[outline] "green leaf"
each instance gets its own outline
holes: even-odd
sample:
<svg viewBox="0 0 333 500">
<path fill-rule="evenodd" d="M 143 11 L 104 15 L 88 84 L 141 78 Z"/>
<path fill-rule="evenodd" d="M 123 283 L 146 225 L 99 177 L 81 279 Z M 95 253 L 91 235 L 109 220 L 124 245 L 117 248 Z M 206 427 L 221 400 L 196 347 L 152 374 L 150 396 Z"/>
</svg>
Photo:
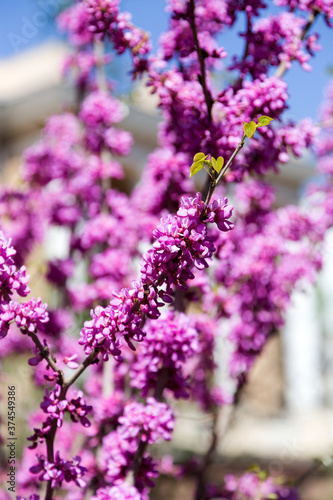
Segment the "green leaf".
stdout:
<svg viewBox="0 0 333 500">
<path fill-rule="evenodd" d="M 267 116 L 263 115 L 263 116 L 258 117 L 258 121 L 257 128 L 268 125 L 273 119 Z"/>
<path fill-rule="evenodd" d="M 255 464 L 253 465 L 246 470 L 250 472 L 255 472 L 257 473 L 261 471 L 261 469 L 259 465 L 257 464 Z"/>
<path fill-rule="evenodd" d="M 256 129 L 256 125 L 255 122 L 251 121 L 249 123 L 245 122 L 244 123 L 243 127 L 245 135 L 249 138 L 251 138 L 254 134 Z"/>
<path fill-rule="evenodd" d="M 198 161 L 194 163 L 193 163 L 190 170 L 190 177 L 191 177 L 197 173 L 202 169 L 204 165 L 204 161 Z"/>
<path fill-rule="evenodd" d="M 222 158 L 221 156 L 217 158 L 217 161 L 213 156 L 211 159 L 212 164 L 215 171 L 219 173 L 223 167 L 224 161 L 223 156 Z"/>
<path fill-rule="evenodd" d="M 217 158 L 217 169 L 216 169 L 218 173 L 220 172 L 224 164 L 224 158 L 220 156 L 220 157 Z"/>
<path fill-rule="evenodd" d="M 211 162 L 213 167 L 216 172 L 217 170 L 217 160 L 213 157 L 211 157 Z"/>
<path fill-rule="evenodd" d="M 277 494 L 275 493 L 271 493 L 266 497 L 270 500 L 275 500 L 279 498 Z"/>
<path fill-rule="evenodd" d="M 201 152 L 200 152 L 196 154 L 195 155 L 193 159 L 193 163 L 197 162 L 201 160 L 203 160 L 208 156 L 206 155 L 205 157 L 205 154 Z"/>
<path fill-rule="evenodd" d="M 201 170 L 204 166 L 204 161 L 207 157 L 208 156 L 203 154 L 205 153 L 198 153 L 194 156 L 193 161 L 194 159 L 192 166 L 191 164 L 190 177 L 191 177 Z"/>
<path fill-rule="evenodd" d="M 264 481 L 267 477 L 267 472 L 263 470 L 259 470 L 257 474 L 259 479 L 262 481 Z"/>
</svg>

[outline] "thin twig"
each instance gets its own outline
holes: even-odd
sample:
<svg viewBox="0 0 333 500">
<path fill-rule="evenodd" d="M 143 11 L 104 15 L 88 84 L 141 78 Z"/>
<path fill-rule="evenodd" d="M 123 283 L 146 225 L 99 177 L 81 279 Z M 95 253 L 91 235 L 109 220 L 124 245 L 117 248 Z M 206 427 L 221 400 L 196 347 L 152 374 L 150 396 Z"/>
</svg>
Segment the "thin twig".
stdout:
<svg viewBox="0 0 333 500">
<path fill-rule="evenodd" d="M 298 39 L 302 42 L 313 24 L 317 17 L 321 12 L 318 8 L 314 7 L 311 14 L 310 15 L 306 24 L 304 27 L 300 36 Z M 287 63 L 283 60 L 278 67 L 276 71 L 274 76 L 278 78 L 281 78 L 287 70 Z"/>
<path fill-rule="evenodd" d="M 45 438 L 47 450 L 47 459 L 49 463 L 54 463 L 54 442 L 56 433 L 58 428 L 56 418 L 52 423 L 50 431 Z M 54 488 L 52 485 L 53 481 L 52 478 L 48 480 L 46 489 L 45 500 L 52 500 Z M 65 400 L 68 388 L 62 387 L 60 395 L 58 400 Z"/>
<path fill-rule="evenodd" d="M 324 463 L 320 460 L 314 460 L 314 463 L 298 478 L 293 482 L 292 486 L 296 488 L 300 487 L 311 475 L 315 473 L 320 469 L 323 464 Z"/>
<path fill-rule="evenodd" d="M 209 122 L 213 121 L 212 120 L 212 112 L 213 100 L 209 90 L 207 86 L 206 78 L 205 59 L 201 48 L 199 43 L 196 24 L 195 21 L 195 0 L 190 0 L 191 14 L 190 19 L 190 23 L 194 41 L 199 62 L 201 74 L 199 78 L 199 81 L 202 87 L 206 103 Z"/>
<path fill-rule="evenodd" d="M 244 134 L 242 139 L 238 145 L 229 159 L 226 165 L 223 167 L 215 181 L 211 181 L 205 201 L 205 205 L 208 205 L 210 201 L 211 197 L 214 192 L 216 187 L 229 168 L 233 160 L 243 147 L 245 143 L 246 135 Z"/>
<path fill-rule="evenodd" d="M 203 500 L 205 497 L 205 480 L 206 472 L 213 459 L 217 445 L 218 441 L 218 429 L 219 411 L 220 410 L 216 409 L 213 419 L 212 427 L 211 442 L 209 447 L 205 455 L 198 475 L 196 492 L 195 493 L 195 500 Z"/>
<path fill-rule="evenodd" d="M 61 386 L 65 378 L 64 377 L 63 372 L 61 371 L 57 365 L 55 360 L 52 357 L 48 349 L 49 348 L 44 347 L 37 335 L 36 332 L 31 332 L 27 331 L 27 334 L 31 339 L 37 347 L 42 357 L 46 360 L 48 364 L 52 369 L 53 371 L 57 373 L 59 377 L 59 382 Z"/>
<path fill-rule="evenodd" d="M 207 470 L 213 461 L 218 444 L 222 443 L 232 424 L 240 399 L 240 395 L 244 385 L 243 383 L 237 390 L 235 396 L 234 401 L 231 407 L 224 407 L 229 409 L 229 413 L 226 417 L 222 430 L 219 425 L 221 414 L 218 407 L 213 415 L 211 442 L 207 451 L 203 458 L 197 481 L 197 485 L 194 500 L 203 500 L 205 497 L 205 479 Z"/>
<path fill-rule="evenodd" d="M 85 370 L 85 369 L 95 361 L 97 357 L 99 352 L 98 349 L 94 349 L 81 364 L 77 370 L 70 379 L 66 380 L 64 383 L 64 387 L 68 388 L 69 387 L 74 383 Z"/>
</svg>

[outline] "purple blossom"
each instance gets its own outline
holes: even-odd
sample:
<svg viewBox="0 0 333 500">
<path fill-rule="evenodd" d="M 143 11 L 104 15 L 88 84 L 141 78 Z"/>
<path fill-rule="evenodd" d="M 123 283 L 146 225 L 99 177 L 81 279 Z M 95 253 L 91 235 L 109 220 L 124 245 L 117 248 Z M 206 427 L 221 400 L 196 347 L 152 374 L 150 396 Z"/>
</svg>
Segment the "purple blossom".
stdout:
<svg viewBox="0 0 333 500">
<path fill-rule="evenodd" d="M 88 427 L 91 425 L 89 421 L 86 416 L 89 412 L 91 412 L 93 408 L 91 405 L 87 405 L 85 400 L 83 396 L 83 391 L 78 391 L 76 395 L 72 399 L 68 400 L 68 404 L 66 409 L 70 414 L 71 420 L 74 422 L 80 422 L 84 427 Z"/>
<path fill-rule="evenodd" d="M 101 488 L 96 491 L 96 495 L 92 497 L 92 500 L 143 500 L 142 496 L 139 492 L 134 486 L 130 486 L 128 483 L 122 482 L 115 486 L 105 488 Z"/>
<path fill-rule="evenodd" d="M 113 431 L 104 437 L 102 451 L 100 457 L 100 463 L 102 468 L 105 473 L 105 479 L 111 480 L 113 485 L 119 485 L 125 480 L 132 464 L 140 442 L 146 442 L 151 444 L 161 439 L 170 440 L 174 422 L 174 418 L 168 406 L 164 403 L 158 403 L 152 398 L 147 398 L 146 405 L 135 402 L 130 402 L 125 406 L 124 413 L 119 419 L 119 426 L 117 431 Z M 153 485 L 152 479 L 156 477 L 158 473 L 156 469 L 157 463 L 145 452 L 139 465 L 136 475 L 135 487 L 144 495 L 145 487 Z"/>
<path fill-rule="evenodd" d="M 109 127 L 113 124 L 122 120 L 124 116 L 124 111 L 119 101 L 112 97 L 106 92 L 100 91 L 96 91 L 91 93 L 84 101 L 82 104 L 79 116 L 86 126 L 93 129 L 100 126 Z"/>
<path fill-rule="evenodd" d="M 30 468 L 30 472 L 34 474 L 39 474 L 39 480 L 44 481 L 51 481 L 52 488 L 61 487 L 63 481 L 69 482 L 73 481 L 78 486 L 82 488 L 86 485 L 85 481 L 82 478 L 88 470 L 80 465 L 81 459 L 78 455 L 71 461 L 63 460 L 60 456 L 59 451 L 56 454 L 54 463 L 47 461 L 43 455 L 37 457 L 37 464 Z"/>
<path fill-rule="evenodd" d="M 33 189 L 28 190 L 8 189 L 2 189 L 0 196 L 0 207 L 1 227 L 4 233 L 11 238 L 13 246 L 17 252 L 12 256 L 13 260 L 17 267 L 21 266 L 31 251 L 33 246 L 37 242 L 41 242 L 44 236 L 45 222 L 45 207 L 40 194 Z"/>
<path fill-rule="evenodd" d="M 93 405 L 94 411 L 94 418 L 100 428 L 101 426 L 110 424 L 114 426 L 118 423 L 119 416 L 123 413 L 123 409 L 125 404 L 125 398 L 123 392 L 118 390 L 114 392 L 111 396 L 102 398 L 98 395 L 96 398 L 96 394 L 100 393 L 95 389 L 91 395 L 90 399 Z"/>
<path fill-rule="evenodd" d="M 82 104 L 79 116 L 86 127 L 85 136 L 85 140 L 88 147 L 93 153 L 99 153 L 103 146 L 110 148 L 111 152 L 118 154 L 127 154 L 130 150 L 132 142 L 131 135 L 127 132 L 114 129 L 112 125 L 122 120 L 124 116 L 124 110 L 120 102 L 104 91 L 97 90 L 89 95 Z"/>
<path fill-rule="evenodd" d="M 111 28 L 113 24 L 117 21 L 119 0 L 83 0 L 83 3 L 86 9 L 89 14 L 88 26 L 88 30 L 96 34 L 100 34 L 103 38 Z"/>
<path fill-rule="evenodd" d="M 142 340 L 144 334 L 140 327 L 141 323 L 141 315 L 137 314 L 134 309 L 134 303 L 143 299 L 144 291 L 137 290 L 138 294 L 124 289 L 122 294 L 115 305 L 110 305 L 105 308 L 98 306 L 91 314 L 92 320 L 85 322 L 84 327 L 81 331 L 81 336 L 79 343 L 83 345 L 86 353 L 90 353 L 96 348 L 103 352 L 103 359 L 107 359 L 109 353 L 118 358 L 120 354 L 121 339 L 124 335 L 126 340 L 130 343 L 130 337 L 134 340 Z"/>
<path fill-rule="evenodd" d="M 60 287 L 63 287 L 66 283 L 68 278 L 72 276 L 74 269 L 74 263 L 72 259 L 56 259 L 48 264 L 49 268 L 46 276 L 49 281 L 55 284 Z"/>
<path fill-rule="evenodd" d="M 72 146 L 78 144 L 81 138 L 80 123 L 77 117 L 72 113 L 68 112 L 63 114 L 57 115 L 53 115 L 49 117 L 46 123 L 44 131 L 44 135 L 51 141 L 60 141 L 64 142 L 67 147 Z"/>
<path fill-rule="evenodd" d="M 40 498 L 40 496 L 36 494 L 33 494 L 29 495 L 29 497 L 25 497 L 27 498 L 17 495 L 16 498 L 18 500 L 39 500 Z"/>
<path fill-rule="evenodd" d="M 112 482 L 112 484 L 121 484 L 126 478 L 131 466 L 139 444 L 137 439 L 127 439 L 118 432 L 114 431 L 104 437 L 101 455 L 101 464 L 102 468 L 105 472 L 105 479 Z M 144 492 L 145 488 L 153 486 L 153 479 L 158 476 L 157 466 L 157 462 L 152 459 L 146 451 L 143 456 L 138 472 L 135 486 L 140 492 Z"/>
<path fill-rule="evenodd" d="M 200 270 L 208 266 L 207 259 L 211 258 L 215 249 L 211 239 L 207 234 L 207 228 L 204 222 L 205 218 L 214 220 L 220 210 L 219 205 L 209 206 L 205 215 L 206 208 L 198 193 L 196 198 L 182 198 L 180 206 L 176 216 L 168 216 L 157 228 L 153 233 L 156 240 L 152 248 L 144 256 L 141 271 L 143 284 L 149 285 L 158 281 L 166 282 L 166 292 L 170 293 L 173 287 L 186 289 L 186 281 L 194 277 L 191 269 L 195 266 Z M 230 216 L 232 211 L 232 207 L 224 212 Z M 222 217 L 218 223 L 222 224 Z M 229 229 L 233 227 L 231 223 Z"/>
<path fill-rule="evenodd" d="M 260 10 L 266 7 L 264 1 L 168 0 L 167 9 L 170 15 L 169 31 L 162 36 L 159 53 L 148 61 L 149 35 L 132 24 L 130 14 L 118 12 L 118 0 L 83 0 L 61 14 L 59 23 L 79 50 L 66 63 L 74 69 L 78 102 L 83 101 L 77 116 L 69 112 L 48 119 L 41 141 L 25 152 L 23 174 L 29 191 L 1 193 L 0 210 L 5 231 L 12 236 L 17 255 L 5 241 L 0 256 L 0 336 L 6 336 L 10 322 L 16 322 L 23 333 L 36 333 L 48 320 L 46 305 L 35 299 L 21 304 L 9 300 L 15 291 L 24 296 L 28 293 L 25 269 L 14 267 L 26 258 L 34 243 L 41 240 L 44 226 L 60 225 L 69 237 L 67 258 L 54 260 L 49 266 L 47 279 L 58 286 L 57 295 L 62 308 L 51 312 L 43 347 L 57 356 L 57 367 L 77 369 L 79 352 L 76 337 L 64 335 L 70 328 L 73 309 L 86 317 L 86 308 L 94 308 L 79 335 L 85 354 L 97 354 L 84 385 L 90 405 L 81 391 L 67 394 L 68 383 L 46 363 L 40 363 L 42 356 L 35 346 L 29 364 L 34 367 L 35 384 L 53 383 L 41 403 L 42 413 L 32 419 L 31 449 L 48 440 L 51 429 L 57 424 L 55 445 L 58 450 L 53 464 L 41 455 L 33 467 L 24 453 L 20 480 L 27 496 L 36 483 L 26 475 L 29 469 L 53 488 L 69 483 L 68 500 L 83 500 L 84 493 L 72 489 L 75 485 L 84 487 L 83 474 L 95 493 L 94 500 L 125 499 L 148 500 L 148 490 L 158 473 L 158 463 L 147 453 L 146 445 L 171 438 L 175 418 L 167 405 L 148 397 L 145 403 L 132 400 L 138 391 L 142 397 L 161 393 L 161 387 L 176 397 L 192 396 L 206 412 L 233 400 L 213 383 L 215 338 L 219 319 L 228 319 L 232 352 L 229 369 L 240 385 L 271 334 L 281 327 L 293 288 L 304 278 L 312 281 L 322 262 L 317 247 L 333 220 L 333 197 L 328 183 L 320 192 L 322 208 L 313 214 L 291 206 L 272 212 L 274 193 L 268 185 L 248 178 L 261 176 L 316 144 L 316 127 L 307 119 L 297 124 L 282 121 L 288 102 L 287 85 L 269 71 L 271 67 L 289 68 L 294 60 L 308 71 L 311 56 L 319 49 L 317 33 L 304 36 L 305 16 L 298 16 L 296 9 L 310 13 L 319 8 L 329 22 L 332 17 L 331 0 L 276 0 L 290 10 L 265 19 Z M 149 87 L 156 93 L 164 121 L 159 132 L 159 147 L 150 157 L 141 183 L 130 196 L 109 188 L 112 178 L 120 179 L 125 173 L 113 156 L 129 154 L 133 140 L 129 133 L 113 126 L 124 117 L 124 106 L 105 91 L 98 90 L 97 69 L 111 61 L 110 51 L 131 54 L 133 77 L 149 69 Z M 243 122 L 257 119 L 262 114 L 276 118 L 273 127 L 261 127 L 235 160 L 225 180 L 236 181 L 235 200 L 239 206 L 235 231 L 231 218 L 232 208 L 223 194 L 206 206 L 188 176 L 190 159 L 198 151 L 228 160 L 243 136 Z M 233 26 L 239 16 L 246 16 L 245 50 L 241 58 L 232 58 L 233 81 L 218 90 L 211 71 L 221 69 L 226 53 L 219 43 L 221 32 Z M 297 494 L 249 472 L 239 479 L 228 475 L 223 497 L 233 499 L 275 495 L 279 498 L 295 498 Z M 167 303 L 179 309 L 194 298 L 214 319 L 205 314 L 189 318 L 179 312 L 160 313 Z M 332 141 L 328 134 L 318 145 L 321 172 L 332 173 Z M 63 459 L 77 444 L 73 423 L 82 423 L 83 445 L 80 451 L 87 468 L 81 466 L 79 457 L 69 461 Z M 5 339 L 1 357 L 26 347 L 27 334 L 21 341 Z M 105 56 L 93 55 L 93 44 L 104 39 Z M 333 100 L 325 106 L 321 119 L 331 121 Z M 99 355 L 106 362 L 111 354 L 123 363 L 97 363 Z M 139 280 L 132 282 L 136 264 L 142 258 Z M 114 377 L 114 392 L 108 390 L 108 377 Z M 80 275 L 81 282 L 74 285 L 69 278 Z M 65 412 L 69 412 L 71 422 L 63 422 Z M 87 420 L 94 406 L 93 425 Z M 134 487 L 128 484 L 129 475 L 134 475 Z"/>
<path fill-rule="evenodd" d="M 295 491 L 275 483 L 271 477 L 264 478 L 260 478 L 259 474 L 250 472 L 244 474 L 239 478 L 238 478 L 231 474 L 225 475 L 225 486 L 227 498 L 234 500 L 241 498 L 245 500 L 255 500 L 258 498 L 275 498 L 278 500 L 296 500 L 299 498 Z M 231 497 L 227 494 L 231 492 Z"/>
<path fill-rule="evenodd" d="M 131 53 L 133 64 L 133 77 L 147 70 L 148 63 L 146 57 L 151 48 L 148 35 L 142 30 L 138 28 L 131 23 L 131 15 L 127 12 L 119 12 L 118 7 L 119 0 L 83 0 L 83 1 L 63 11 L 58 18 L 58 25 L 61 30 L 68 33 L 69 40 L 73 45 L 81 47 L 92 43 L 97 40 L 102 40 L 106 37 L 111 42 L 114 49 L 118 54 L 122 54 L 128 49 Z"/>
<path fill-rule="evenodd" d="M 64 141 L 53 143 L 49 137 L 45 137 L 43 141 L 25 150 L 24 158 L 24 176 L 25 180 L 36 186 L 44 186 L 56 179 L 60 179 L 73 176 L 77 171 L 83 167 L 84 157 L 69 144 Z"/>
<path fill-rule="evenodd" d="M 198 334 L 191 321 L 183 314 L 176 315 L 175 313 L 170 312 L 157 320 L 148 322 L 146 329 L 147 334 L 138 349 L 135 360 L 131 367 L 131 386 L 140 389 L 142 396 L 146 396 L 148 392 L 156 387 L 157 382 L 162 370 L 167 374 L 165 382 L 165 388 L 173 392 L 175 397 L 187 397 L 188 382 L 183 370 L 185 362 L 193 356 L 198 350 Z"/>
<path fill-rule="evenodd" d="M 91 276 L 98 278 L 104 276 L 112 276 L 115 281 L 120 281 L 127 275 L 130 264 L 130 256 L 122 250 L 114 248 L 109 248 L 105 251 L 97 254 L 93 256 L 91 264 L 89 270 Z"/>
<path fill-rule="evenodd" d="M 172 213 L 177 211 L 181 196 L 193 192 L 193 186 L 191 181 L 188 176 L 188 159 L 186 154 L 182 153 L 174 154 L 171 148 L 163 147 L 165 148 L 159 148 L 149 155 L 147 164 L 143 172 L 141 182 L 133 191 L 131 197 L 135 207 L 143 211 L 158 215 L 165 209 Z"/>
<path fill-rule="evenodd" d="M 52 425 L 54 421 L 53 417 L 49 416 L 42 424 L 43 425 L 39 428 L 33 428 L 34 432 L 34 434 L 33 435 L 28 437 L 27 440 L 32 442 L 32 443 L 29 447 L 29 449 L 34 449 L 40 444 L 44 443 L 45 438 L 49 435 Z"/>
<path fill-rule="evenodd" d="M 63 422 L 64 414 L 68 406 L 68 400 L 61 398 L 61 386 L 57 384 L 54 390 L 50 390 L 46 389 L 43 401 L 40 406 L 43 411 L 53 419 L 57 421 L 57 427 L 61 427 Z"/>
<path fill-rule="evenodd" d="M 332 4 L 330 0 L 275 0 L 275 3 L 280 6 L 286 6 L 292 11 L 298 8 L 303 11 L 310 13 L 312 13 L 313 9 L 316 8 L 324 13 L 329 20 L 333 19 L 333 8 Z"/>
<path fill-rule="evenodd" d="M 159 403 L 153 397 L 148 397 L 145 405 L 140 403 L 134 402 L 130 403 L 125 406 L 124 413 L 119 419 L 120 427 L 118 431 L 125 439 L 130 440 L 139 438 L 144 442 L 152 444 L 158 441 L 159 439 L 170 440 L 174 425 L 174 417 L 169 407 L 164 403 Z"/>
<path fill-rule="evenodd" d="M 26 268 L 23 266 L 18 270 L 14 264 L 13 257 L 16 253 L 16 250 L 11 245 L 11 241 L 6 239 L 0 230 L 0 302 L 8 302 L 9 296 L 15 292 L 21 296 L 24 297 L 30 293 L 30 290 L 27 285 L 29 278 L 26 274 Z"/>
<path fill-rule="evenodd" d="M 295 207 L 284 207 L 272 213 L 267 203 L 258 202 L 258 194 L 267 192 L 267 186 L 252 181 L 246 194 L 246 210 L 239 212 L 241 216 L 236 223 L 236 229 L 228 234 L 227 240 L 221 240 L 219 255 L 220 259 L 216 272 L 216 279 L 221 285 L 221 293 L 216 295 L 214 301 L 219 304 L 221 316 L 230 319 L 230 332 L 229 337 L 235 347 L 230 363 L 231 374 L 240 380 L 248 372 L 258 354 L 263 348 L 269 336 L 280 328 L 284 321 L 283 314 L 290 302 L 290 294 L 295 285 L 306 276 L 308 280 L 313 281 L 316 272 L 322 264 L 315 245 L 322 239 L 322 226 L 318 224 L 320 214 L 311 214 Z M 239 186 L 236 192 L 244 199 L 245 186 Z M 269 192 L 271 202 L 275 199 Z"/>
<path fill-rule="evenodd" d="M 129 132 L 112 128 L 106 130 L 104 136 L 105 144 L 110 149 L 113 154 L 122 156 L 127 155 L 130 153 L 133 142 L 133 137 Z"/>
<path fill-rule="evenodd" d="M 102 449 L 100 457 L 100 465 L 105 472 L 107 477 L 110 477 L 115 482 L 119 483 L 125 479 L 136 451 L 138 443 L 135 441 L 130 441 L 121 435 L 117 431 L 113 431 L 103 438 Z"/>
<path fill-rule="evenodd" d="M 41 409 L 53 419 L 57 421 L 57 426 L 61 428 L 63 421 L 65 411 L 69 412 L 72 422 L 79 422 L 85 427 L 89 427 L 90 423 L 86 416 L 92 409 L 93 406 L 87 405 L 82 392 L 78 391 L 76 395 L 70 399 L 68 397 L 64 398 L 61 393 L 61 386 L 56 384 L 56 388 L 52 391 L 46 390 L 43 402 L 41 404 Z"/>
<path fill-rule="evenodd" d="M 211 238 L 207 233 L 206 222 L 210 219 L 218 222 L 219 226 L 225 230 L 232 229 L 233 225 L 225 219 L 231 215 L 232 207 L 227 206 L 227 199 L 223 203 L 215 202 L 206 208 L 198 193 L 196 198 L 183 198 L 176 216 L 169 215 L 157 228 L 153 234 L 156 240 L 151 249 L 147 251 L 143 258 L 141 266 L 141 282 L 133 282 L 133 289 L 124 289 L 119 293 L 112 293 L 115 297 L 105 309 L 99 306 L 91 313 L 92 320 L 86 322 L 81 332 L 79 343 L 83 345 L 86 353 L 90 353 L 95 349 L 103 353 L 103 359 L 107 359 L 109 354 L 119 357 L 122 338 L 132 347 L 132 340 L 141 341 L 145 334 L 141 327 L 143 315 L 153 319 L 158 318 L 160 314 L 159 309 L 166 302 L 170 302 L 174 288 L 186 289 L 186 281 L 194 277 L 192 267 L 202 269 L 209 266 L 207 260 L 211 258 L 215 249 Z M 160 287 L 165 284 L 165 291 Z"/>
<path fill-rule="evenodd" d="M 66 32 L 69 34 L 69 41 L 74 45 L 78 46 L 87 44 L 93 42 L 93 33 L 88 29 L 90 16 L 83 2 L 79 2 L 65 10 L 59 15 L 57 20 L 59 29 Z"/>
<path fill-rule="evenodd" d="M 76 369 L 79 367 L 79 363 L 76 361 L 77 357 L 77 354 L 73 354 L 72 356 L 66 357 L 65 356 L 64 360 L 63 360 L 66 365 L 71 369 Z"/>
<path fill-rule="evenodd" d="M 43 324 L 49 321 L 47 310 L 46 312 L 47 304 L 43 304 L 40 298 L 36 299 L 32 298 L 31 300 L 24 303 L 18 303 L 14 301 L 2 304 L 0 308 L 0 329 L 5 332 L 8 332 L 9 323 L 14 320 L 18 327 L 21 329 L 22 333 L 30 332 L 31 333 L 36 331 L 36 329 L 43 329 Z"/>
</svg>

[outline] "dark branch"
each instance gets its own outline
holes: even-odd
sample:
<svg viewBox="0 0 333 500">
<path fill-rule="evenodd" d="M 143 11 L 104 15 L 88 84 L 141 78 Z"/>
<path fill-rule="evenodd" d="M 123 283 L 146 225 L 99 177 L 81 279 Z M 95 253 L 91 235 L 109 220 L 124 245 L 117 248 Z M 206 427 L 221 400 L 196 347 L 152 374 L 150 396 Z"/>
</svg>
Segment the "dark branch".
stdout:
<svg viewBox="0 0 333 500">
<path fill-rule="evenodd" d="M 199 43 L 196 24 L 195 21 L 195 0 L 190 0 L 190 6 L 191 10 L 190 21 L 191 28 L 195 45 L 200 67 L 200 73 L 199 81 L 202 87 L 204 95 L 207 108 L 208 117 L 210 124 L 212 121 L 212 107 L 214 102 L 210 93 L 207 86 L 206 76 L 205 61 L 204 55 Z"/>
<path fill-rule="evenodd" d="M 313 8 L 312 12 L 309 17 L 307 23 L 303 29 L 301 34 L 299 38 L 302 42 L 313 24 L 317 17 L 321 12 L 318 8 Z M 287 70 L 287 66 L 285 61 L 282 61 L 278 67 L 276 71 L 274 76 L 278 78 L 281 78 Z"/>
</svg>

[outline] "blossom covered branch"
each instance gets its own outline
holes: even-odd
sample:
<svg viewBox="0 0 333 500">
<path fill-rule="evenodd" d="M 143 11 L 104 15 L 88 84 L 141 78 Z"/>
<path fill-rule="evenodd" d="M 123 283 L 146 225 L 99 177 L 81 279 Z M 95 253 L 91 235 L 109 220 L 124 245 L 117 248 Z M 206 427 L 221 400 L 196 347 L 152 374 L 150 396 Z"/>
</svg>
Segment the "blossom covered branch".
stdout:
<svg viewBox="0 0 333 500">
<path fill-rule="evenodd" d="M 22 171 L 24 186 L 0 191 L 0 316 L 1 358 L 33 351 L 29 361 L 35 385 L 45 391 L 40 407 L 28 417 L 32 433 L 19 465 L 18 498 L 38 500 L 44 484 L 46 500 L 59 495 L 80 500 L 146 499 L 159 473 L 178 474 L 180 469 L 165 458 L 156 459 L 150 446 L 171 439 L 175 422 L 174 399 L 191 399 L 200 410 L 214 416 L 212 442 L 197 471 L 197 498 L 247 498 L 296 498 L 297 493 L 256 471 L 240 477 L 226 476 L 224 487 L 207 487 L 206 476 L 218 443 L 218 412 L 237 398 L 252 366 L 270 336 L 282 327 L 293 289 L 305 279 L 313 282 L 322 263 L 320 244 L 333 221 L 330 181 L 324 188 L 312 188 L 307 211 L 295 206 L 275 208 L 273 188 L 265 180 L 266 172 L 278 172 L 279 165 L 315 146 L 318 128 L 308 119 L 296 123 L 283 118 L 288 105 L 288 87 L 281 77 L 294 60 L 308 71 L 310 59 L 319 49 L 317 33 L 311 33 L 315 18 L 322 16 L 331 24 L 333 17 L 332 1 L 276 0 L 279 10 L 266 16 L 264 0 L 239 1 L 231 0 L 168 0 L 169 25 L 156 54 L 152 56 L 148 34 L 132 24 L 130 13 L 120 12 L 118 0 L 80 0 L 59 15 L 58 23 L 76 49 L 65 61 L 64 71 L 77 88 L 77 113 L 67 112 L 48 118 L 39 142 L 25 150 Z M 149 157 L 140 181 L 129 195 L 116 188 L 125 174 L 120 158 L 130 154 L 133 136 L 118 126 L 125 114 L 124 104 L 111 95 L 114 84 L 105 78 L 114 55 L 130 54 L 132 78 L 147 75 L 149 89 L 155 93 L 163 119 L 156 149 Z M 68 239 L 62 256 L 45 263 L 45 278 L 55 291 L 48 307 L 41 299 L 26 299 L 29 289 L 24 264 L 35 246 L 47 238 L 49 229 L 61 231 Z M 243 55 L 233 54 L 226 69 L 232 73 L 230 81 L 217 85 L 213 75 L 225 65 L 227 51 L 220 45 L 225 29 L 233 29 L 241 16 L 246 16 Z M 236 388 L 230 395 L 213 378 L 217 365 L 215 343 L 222 325 L 227 325 L 231 352 L 227 368 Z M 331 144 L 328 131 L 317 147 L 320 171 L 331 177 Z M 201 197 L 191 176 L 203 167 L 208 171 L 207 189 Z M 328 103 L 323 114 L 324 123 L 332 123 L 332 106 Z M 224 195 L 232 182 L 235 212 Z"/>
</svg>

